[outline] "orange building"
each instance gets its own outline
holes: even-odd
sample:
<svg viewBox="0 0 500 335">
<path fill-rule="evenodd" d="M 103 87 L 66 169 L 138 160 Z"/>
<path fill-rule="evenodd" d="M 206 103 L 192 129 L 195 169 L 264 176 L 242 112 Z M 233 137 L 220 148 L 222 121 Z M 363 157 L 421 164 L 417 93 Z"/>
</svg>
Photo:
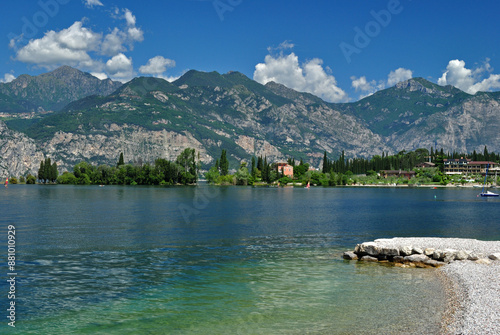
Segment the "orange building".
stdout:
<svg viewBox="0 0 500 335">
<path fill-rule="evenodd" d="M 292 166 L 287 163 L 277 163 L 278 172 L 283 174 L 283 175 L 288 177 L 293 178 L 293 166 Z"/>
</svg>

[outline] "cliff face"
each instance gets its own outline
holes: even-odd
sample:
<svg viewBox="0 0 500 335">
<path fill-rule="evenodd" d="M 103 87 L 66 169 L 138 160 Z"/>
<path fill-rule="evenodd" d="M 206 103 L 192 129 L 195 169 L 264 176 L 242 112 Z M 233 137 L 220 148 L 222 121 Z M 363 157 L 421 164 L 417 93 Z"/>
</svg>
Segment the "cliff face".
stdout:
<svg viewBox="0 0 500 335">
<path fill-rule="evenodd" d="M 19 132 L 9 130 L 4 123 L 0 121 L 0 177 L 5 178 L 11 176 L 18 176 L 30 173 L 34 175 L 37 175 L 39 165 L 41 160 L 45 158 L 43 151 L 38 146 L 34 140 Z"/>
<path fill-rule="evenodd" d="M 152 162 L 159 157 L 174 161 L 185 148 L 190 147 L 200 153 L 200 160 L 204 163 L 209 163 L 213 160 L 206 152 L 202 144 L 198 141 L 188 132 L 181 134 L 164 130 L 158 131 L 150 131 L 134 125 L 126 125 L 108 124 L 104 126 L 110 131 L 105 135 L 97 133 L 84 135 L 72 133 L 58 132 L 47 142 L 42 143 L 43 151 L 50 157 L 61 163 L 60 169 L 70 171 L 74 165 L 82 161 L 86 161 L 98 164 L 105 164 L 114 166 L 118 160 L 119 153 L 123 152 L 125 162 Z"/>
<path fill-rule="evenodd" d="M 471 152 L 475 150 L 479 152 L 483 151 L 485 144 L 490 151 L 498 152 L 500 149 L 500 100 L 485 96 L 474 97 L 467 100 L 442 112 L 433 115 L 413 127 L 408 131 L 398 136 L 392 136 L 393 145 L 397 149 L 420 147 L 436 147 L 450 148 L 449 151 L 466 152 Z"/>
<path fill-rule="evenodd" d="M 43 117 L 37 122 L 30 120 L 5 121 L 12 130 L 1 124 L 0 143 L 0 173 L 16 175 L 36 172 L 44 154 L 56 161 L 61 171 L 70 170 L 77 163 L 83 160 L 98 164 L 115 165 L 121 151 L 127 162 L 152 162 L 159 157 L 174 160 L 181 151 L 188 147 L 196 149 L 206 169 L 220 156 L 221 149 L 227 149 L 231 167 L 236 167 L 241 160 L 250 160 L 251 156 L 267 156 L 269 162 L 293 157 L 321 168 L 324 150 L 334 159 L 343 150 L 348 158 L 434 147 L 460 152 L 483 151 L 485 144 L 490 151 L 500 152 L 500 93 L 479 93 L 473 96 L 465 93 L 451 86 L 442 87 L 420 78 L 410 79 L 354 103 L 342 104 L 327 103 L 310 94 L 297 92 L 277 83 L 261 85 L 239 73 L 218 74 L 190 71 L 174 83 L 170 83 L 158 78 L 136 78 L 107 96 L 89 96 L 73 101 L 60 111 Z M 67 86 L 78 85 L 64 76 L 75 77 L 73 69 L 64 68 L 51 73 L 50 78 L 69 81 Z M 20 94 L 28 97 L 31 93 L 20 90 Z M 16 85 L 21 85 L 24 79 L 20 77 Z M 86 74 L 76 73 L 77 78 Z"/>
</svg>

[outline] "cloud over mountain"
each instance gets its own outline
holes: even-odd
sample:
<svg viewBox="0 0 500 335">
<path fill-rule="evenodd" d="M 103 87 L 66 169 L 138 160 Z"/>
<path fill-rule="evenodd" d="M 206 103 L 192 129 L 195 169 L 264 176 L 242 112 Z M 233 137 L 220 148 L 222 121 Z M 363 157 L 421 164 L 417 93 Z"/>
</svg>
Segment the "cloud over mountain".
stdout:
<svg viewBox="0 0 500 335">
<path fill-rule="evenodd" d="M 125 52 L 133 50 L 135 43 L 144 41 L 144 32 L 136 25 L 137 19 L 129 9 L 116 9 L 112 15 L 114 19 L 124 20 L 124 24 L 113 28 L 109 33 L 96 32 L 85 26 L 87 19 L 74 22 L 70 27 L 58 31 L 52 30 L 46 31 L 43 37 L 31 40 L 24 46 L 18 49 L 15 56 L 15 60 L 51 70 L 62 65 L 69 65 L 81 69 L 90 71 L 100 78 L 110 77 L 117 80 L 127 80 L 132 78 L 134 74 L 131 57 L 125 56 Z M 85 6 L 103 5 L 100 1 L 93 0 L 86 0 Z M 16 41 L 12 40 L 10 44 L 13 49 Z M 102 56 L 111 58 L 106 60 Z"/>
<path fill-rule="evenodd" d="M 491 73 L 493 70 L 489 63 L 489 59 L 486 59 L 483 65 L 473 69 L 469 69 L 465 67 L 465 61 L 456 59 L 449 62 L 445 71 L 438 81 L 438 85 L 452 85 L 468 93 L 473 94 L 479 91 L 489 91 L 500 88 L 500 75 Z M 488 74 L 487 77 L 483 74 Z"/>
<path fill-rule="evenodd" d="M 387 87 L 391 87 L 398 83 L 412 78 L 413 74 L 413 71 L 403 68 L 398 68 L 388 74 L 387 80 L 382 80 L 376 81 L 374 80 L 368 81 L 365 76 L 358 77 L 354 76 L 351 77 L 352 85 L 356 92 L 361 92 L 360 98 L 363 98 L 372 94 Z"/>
<path fill-rule="evenodd" d="M 327 67 L 323 67 L 323 61 L 318 57 L 301 64 L 299 62 L 298 56 L 292 52 L 287 55 L 283 55 L 283 49 L 290 49 L 294 46 L 288 42 L 285 42 L 280 45 L 281 50 L 278 55 L 273 55 L 271 48 L 267 49 L 271 52 L 265 58 L 264 63 L 256 64 L 253 79 L 262 84 L 272 81 L 279 83 L 299 91 L 311 93 L 331 102 L 344 102 L 348 100 L 348 96 L 346 92 L 339 87 L 335 78 L 331 73 L 331 69 Z"/>
</svg>

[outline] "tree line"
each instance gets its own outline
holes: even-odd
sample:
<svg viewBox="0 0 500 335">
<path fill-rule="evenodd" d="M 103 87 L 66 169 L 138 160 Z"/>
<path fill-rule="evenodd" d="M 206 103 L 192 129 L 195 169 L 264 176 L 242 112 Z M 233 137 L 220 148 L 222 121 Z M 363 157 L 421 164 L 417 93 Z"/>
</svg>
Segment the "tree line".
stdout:
<svg viewBox="0 0 500 335">
<path fill-rule="evenodd" d="M 450 153 L 445 153 L 443 149 L 437 151 L 432 146 L 430 150 L 423 148 L 408 152 L 404 150 L 394 155 L 388 155 L 383 152 L 382 155 L 375 155 L 369 159 L 361 158 L 357 158 L 347 159 L 343 150 L 337 160 L 329 160 L 326 150 L 324 153 L 322 173 L 327 173 L 332 171 L 336 173 L 345 173 L 349 171 L 355 174 L 365 174 L 371 171 L 378 172 L 382 170 L 411 170 L 418 164 L 429 161 L 433 163 L 443 172 L 444 168 L 444 159 L 452 159 L 467 158 L 473 161 L 489 161 L 500 162 L 500 155 L 493 152 L 489 153 L 485 145 L 483 153 L 477 153 L 476 150 L 469 154 L 456 152 Z"/>
<path fill-rule="evenodd" d="M 205 175 L 208 182 L 215 184 L 250 185 L 257 183 L 280 183 L 280 185 L 295 182 L 304 184 L 308 182 L 319 185 L 329 186 L 346 185 L 353 175 L 362 175 L 375 176 L 382 170 L 411 170 L 421 163 L 430 161 L 435 164 L 439 175 L 435 176 L 431 175 L 427 171 L 426 176 L 437 181 L 442 180 L 444 168 L 444 159 L 463 158 L 467 157 L 475 161 L 500 161 L 500 155 L 493 153 L 488 153 L 486 146 L 482 153 L 473 152 L 469 154 L 459 153 L 445 153 L 443 149 L 435 151 L 431 146 L 431 150 L 423 148 L 408 152 L 404 150 L 392 155 L 384 153 L 374 156 L 369 159 L 361 158 L 346 158 L 344 150 L 340 154 L 338 159 L 334 160 L 329 159 L 327 151 L 324 152 L 322 171 L 318 171 L 309 168 L 309 164 L 301 161 L 297 164 L 294 158 L 289 158 L 286 162 L 294 167 L 293 179 L 279 173 L 277 163 L 269 163 L 266 156 L 252 157 L 250 167 L 247 167 L 247 162 L 242 162 L 236 173 L 230 176 L 229 171 L 226 151 L 222 150 L 221 156 Z"/>
<path fill-rule="evenodd" d="M 72 172 L 65 172 L 56 179 L 59 184 L 93 185 L 174 185 L 178 184 L 187 185 L 197 183 L 200 165 L 199 158 L 196 154 L 195 149 L 187 148 L 180 154 L 174 162 L 161 158 L 156 159 L 153 165 L 148 163 L 139 165 L 125 164 L 123 158 L 122 152 L 116 166 L 111 166 L 103 165 L 95 166 L 87 162 L 81 162 L 75 165 Z"/>
</svg>

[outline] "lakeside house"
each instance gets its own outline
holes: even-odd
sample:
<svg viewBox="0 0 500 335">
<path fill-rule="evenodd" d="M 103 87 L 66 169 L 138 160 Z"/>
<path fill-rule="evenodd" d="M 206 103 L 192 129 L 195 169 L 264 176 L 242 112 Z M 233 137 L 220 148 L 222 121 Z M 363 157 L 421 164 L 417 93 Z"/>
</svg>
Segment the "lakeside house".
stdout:
<svg viewBox="0 0 500 335">
<path fill-rule="evenodd" d="M 288 164 L 289 163 L 284 163 L 279 162 L 277 165 L 278 172 L 290 178 L 293 178 L 293 166 Z"/>
<path fill-rule="evenodd" d="M 416 175 L 415 171 L 411 171 L 393 170 L 380 170 L 380 176 L 384 177 L 382 178 L 394 177 L 398 177 L 396 178 L 403 177 L 410 179 Z"/>
<path fill-rule="evenodd" d="M 450 175 L 468 175 L 466 174 L 475 175 L 486 175 L 486 170 L 489 165 L 489 169 L 497 169 L 499 165 L 498 163 L 489 161 L 473 161 L 469 159 L 459 158 L 461 159 L 444 159 L 444 170 L 445 174 Z"/>
<path fill-rule="evenodd" d="M 422 162 L 415 166 L 418 168 L 432 168 L 436 167 L 436 164 L 431 162 Z"/>
</svg>

